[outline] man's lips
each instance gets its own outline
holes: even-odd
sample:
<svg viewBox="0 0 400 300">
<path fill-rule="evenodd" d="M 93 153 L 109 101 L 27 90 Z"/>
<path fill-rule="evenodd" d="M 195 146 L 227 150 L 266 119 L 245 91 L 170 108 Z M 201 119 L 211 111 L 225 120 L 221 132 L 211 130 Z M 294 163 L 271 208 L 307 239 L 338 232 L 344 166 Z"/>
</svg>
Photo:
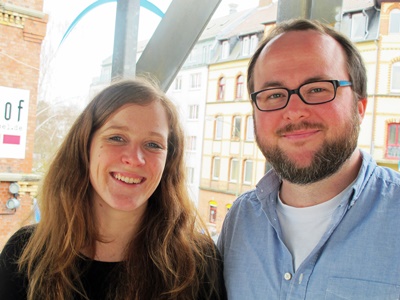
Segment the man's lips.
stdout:
<svg viewBox="0 0 400 300">
<path fill-rule="evenodd" d="M 316 134 L 321 131 L 319 129 L 316 129 L 312 130 L 303 130 L 287 132 L 282 134 L 281 136 L 284 137 L 292 139 L 297 139 L 306 138 Z"/>
<path fill-rule="evenodd" d="M 318 133 L 323 130 L 324 130 L 324 126 L 320 124 L 316 123 L 302 122 L 303 123 L 295 124 L 289 124 L 281 128 L 276 131 L 277 135 L 281 136 L 281 137 L 297 139 L 306 138 Z"/>
</svg>

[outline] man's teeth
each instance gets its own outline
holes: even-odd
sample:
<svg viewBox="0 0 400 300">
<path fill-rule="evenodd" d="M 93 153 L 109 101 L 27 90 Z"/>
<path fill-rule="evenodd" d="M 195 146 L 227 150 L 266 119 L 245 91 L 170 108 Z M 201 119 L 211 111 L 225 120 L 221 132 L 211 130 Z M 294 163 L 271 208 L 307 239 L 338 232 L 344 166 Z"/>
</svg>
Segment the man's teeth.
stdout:
<svg viewBox="0 0 400 300">
<path fill-rule="evenodd" d="M 118 180 L 122 181 L 126 183 L 133 184 L 137 184 L 141 182 L 142 180 L 138 178 L 132 178 L 124 176 L 123 176 L 120 174 L 114 174 L 114 178 L 116 178 Z"/>
</svg>

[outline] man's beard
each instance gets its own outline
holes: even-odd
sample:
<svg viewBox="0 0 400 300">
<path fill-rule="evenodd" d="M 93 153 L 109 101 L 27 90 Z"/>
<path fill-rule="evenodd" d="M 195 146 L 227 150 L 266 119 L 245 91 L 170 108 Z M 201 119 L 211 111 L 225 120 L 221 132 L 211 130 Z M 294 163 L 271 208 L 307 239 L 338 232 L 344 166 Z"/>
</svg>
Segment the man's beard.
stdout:
<svg viewBox="0 0 400 300">
<path fill-rule="evenodd" d="M 348 158 L 352 155 L 357 146 L 358 136 L 360 128 L 357 107 L 356 105 L 353 109 L 352 117 L 345 131 L 342 135 L 333 140 L 328 141 L 324 141 L 320 149 L 316 151 L 310 165 L 306 167 L 299 167 L 285 154 L 283 150 L 277 146 L 270 146 L 265 143 L 262 144 L 263 139 L 260 139 L 255 126 L 257 144 L 267 160 L 273 167 L 278 174 L 284 179 L 292 183 L 303 185 L 314 183 L 330 176 L 337 172 Z M 296 129 L 305 128 L 320 128 L 320 126 L 305 122 L 295 126 Z M 288 132 L 295 127 L 289 125 L 285 130 Z"/>
</svg>

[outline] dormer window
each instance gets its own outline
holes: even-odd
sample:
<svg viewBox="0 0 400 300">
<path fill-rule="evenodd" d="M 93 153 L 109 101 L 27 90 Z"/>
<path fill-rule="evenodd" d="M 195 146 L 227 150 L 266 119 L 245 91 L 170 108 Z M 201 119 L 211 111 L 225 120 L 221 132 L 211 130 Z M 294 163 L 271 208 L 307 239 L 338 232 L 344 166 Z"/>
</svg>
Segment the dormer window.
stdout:
<svg viewBox="0 0 400 300">
<path fill-rule="evenodd" d="M 223 59 L 227 59 L 229 56 L 230 50 L 230 46 L 228 41 L 227 40 L 222 42 L 222 53 L 221 58 Z"/>
<path fill-rule="evenodd" d="M 365 37 L 367 24 L 367 20 L 366 16 L 362 13 L 357 13 L 352 15 L 351 30 L 351 38 L 354 40 L 363 40 Z"/>
</svg>

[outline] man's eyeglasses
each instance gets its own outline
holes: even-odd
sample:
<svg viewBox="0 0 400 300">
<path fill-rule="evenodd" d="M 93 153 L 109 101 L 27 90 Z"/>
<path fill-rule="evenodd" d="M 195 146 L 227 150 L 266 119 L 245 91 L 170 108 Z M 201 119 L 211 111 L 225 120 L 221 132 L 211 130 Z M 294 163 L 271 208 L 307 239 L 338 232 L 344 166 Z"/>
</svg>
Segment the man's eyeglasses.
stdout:
<svg viewBox="0 0 400 300">
<path fill-rule="evenodd" d="M 303 102 L 309 105 L 316 105 L 329 102 L 335 99 L 337 88 L 341 86 L 351 86 L 352 82 L 341 80 L 323 80 L 319 81 L 316 81 L 303 84 L 296 89 L 290 90 L 284 87 L 276 88 L 268 88 L 250 94 L 252 100 L 260 111 L 273 111 L 282 109 L 286 107 L 292 94 L 297 94 Z"/>
</svg>

